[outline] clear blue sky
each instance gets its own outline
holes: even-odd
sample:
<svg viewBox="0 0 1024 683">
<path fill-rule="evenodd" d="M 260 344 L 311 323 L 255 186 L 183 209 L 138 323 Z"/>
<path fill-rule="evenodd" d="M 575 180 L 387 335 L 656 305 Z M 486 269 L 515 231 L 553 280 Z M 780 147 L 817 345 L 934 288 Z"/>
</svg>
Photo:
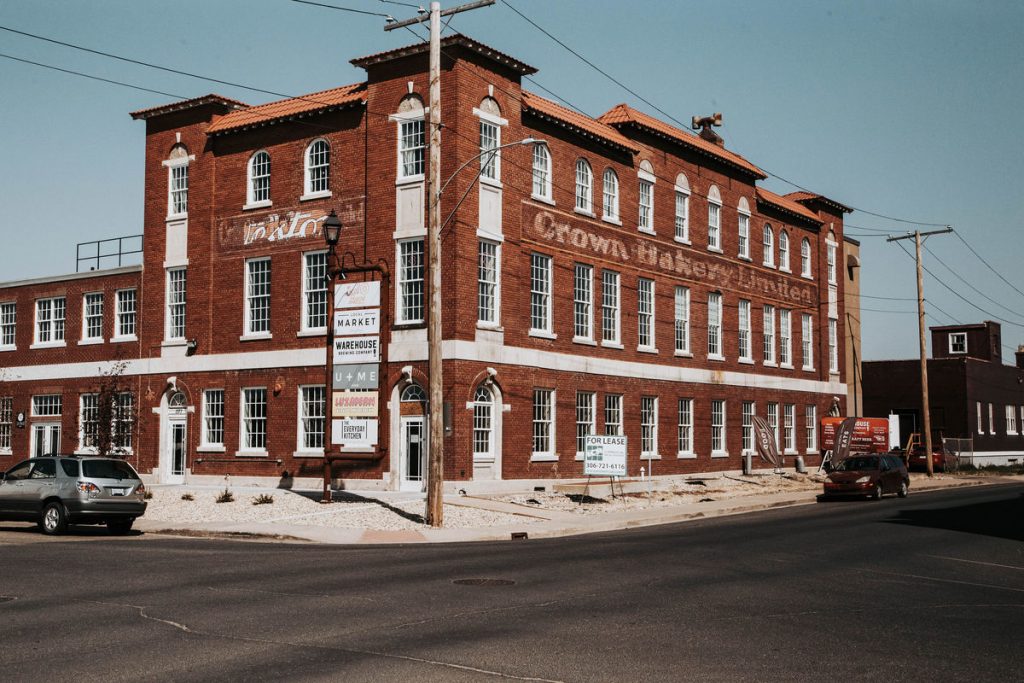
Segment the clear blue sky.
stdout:
<svg viewBox="0 0 1024 683">
<path fill-rule="evenodd" d="M 1024 341 L 1024 293 L 1021 235 L 1024 222 L 1024 3 L 1010 1 L 721 1 L 712 3 L 636 0 L 630 2 L 509 0 L 516 8 L 648 100 L 684 122 L 694 115 L 723 111 L 725 144 L 770 172 L 860 209 L 916 221 L 951 224 L 1013 288 L 994 274 L 953 235 L 931 238 L 925 266 L 986 315 L 926 275 L 930 325 L 1004 318 L 1003 339 L 1011 348 Z M 0 58 L 0 281 L 73 272 L 75 243 L 142 232 L 144 124 L 130 119 L 127 112 L 173 99 Z M 169 67 L 296 96 L 364 79 L 364 72 L 349 65 L 348 59 L 417 41 L 408 31 L 383 32 L 383 19 L 279 0 L 6 0 L 0 4 L 0 25 Z M 862 240 L 862 287 L 863 299 L 865 359 L 908 357 L 916 355 L 915 279 L 911 261 L 877 229 L 900 234 L 913 227 L 856 211 L 848 219 L 848 233 Z M 559 46 L 500 2 L 453 18 L 450 26 L 539 68 L 535 81 L 580 110 L 596 116 L 620 101 L 660 115 Z M 243 89 L 165 73 L 0 31 L 0 53 L 188 97 L 214 92 L 255 104 L 276 98 Z M 409 17 L 414 9 L 377 0 L 323 0 L 328 4 Z M 775 177 L 763 185 L 782 194 L 795 189 Z M 950 265 L 971 287 L 949 272 L 936 258 Z"/>
</svg>

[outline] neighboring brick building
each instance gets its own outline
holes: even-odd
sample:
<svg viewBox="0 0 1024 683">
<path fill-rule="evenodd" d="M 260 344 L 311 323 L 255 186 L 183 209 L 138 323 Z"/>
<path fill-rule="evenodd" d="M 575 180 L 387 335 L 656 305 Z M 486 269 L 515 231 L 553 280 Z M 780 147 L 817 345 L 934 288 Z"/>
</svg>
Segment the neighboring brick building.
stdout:
<svg viewBox="0 0 1024 683">
<path fill-rule="evenodd" d="M 982 323 L 931 328 L 932 356 L 927 362 L 931 427 L 934 443 L 941 443 L 942 438 L 973 438 L 973 462 L 979 466 L 1007 464 L 1024 460 L 1024 346 L 1016 353 L 1016 366 L 1003 365 L 1001 331 L 999 323 L 986 321 Z M 914 359 L 863 362 L 865 415 L 882 416 L 894 413 L 900 416 L 901 444 L 905 445 L 911 432 L 921 431 L 921 403 L 920 360 Z"/>
<path fill-rule="evenodd" d="M 757 186 L 767 175 L 708 131 L 696 136 L 621 104 L 594 120 L 521 89 L 521 78 L 535 69 L 462 35 L 443 39 L 442 179 L 483 149 L 532 137 L 544 143 L 510 147 L 456 174 L 442 197 L 443 231 L 445 472 L 448 479 L 494 486 L 501 480 L 575 477 L 583 473 L 578 444 L 586 432 L 627 434 L 631 475 L 643 467 L 664 474 L 740 468 L 742 451 L 753 448 L 750 418 L 755 411 L 777 424 L 781 448 L 789 455 L 817 456 L 817 421 L 835 397 L 847 400 L 844 205 L 805 191 L 782 197 Z M 345 224 L 338 250 L 347 266 L 383 263 L 381 409 L 376 459 L 349 466 L 343 476 L 393 488 L 419 488 L 426 431 L 425 152 L 426 46 L 422 44 L 352 60 L 367 71 L 368 81 L 253 108 L 215 94 L 133 113 L 146 122 L 144 257 L 141 271 L 99 273 L 5 286 L 0 297 L 17 308 L 17 343 L 5 355 L 0 397 L 13 398 L 13 412 L 26 411 L 37 393 L 64 396 L 62 451 L 81 449 L 77 420 L 67 408 L 89 390 L 97 371 L 77 346 L 78 311 L 87 288 L 135 288 L 139 318 L 135 342 L 89 346 L 90 360 L 128 358 L 123 377 L 136 383 L 139 423 L 131 458 L 161 482 L 227 474 L 249 478 L 318 477 L 322 469 L 326 330 L 329 320 L 322 221 L 333 208 Z M 35 299 L 66 291 L 68 345 L 58 352 L 29 350 Z M 0 453 L 28 454 L 35 416 L 25 431 L 0 421 Z"/>
</svg>

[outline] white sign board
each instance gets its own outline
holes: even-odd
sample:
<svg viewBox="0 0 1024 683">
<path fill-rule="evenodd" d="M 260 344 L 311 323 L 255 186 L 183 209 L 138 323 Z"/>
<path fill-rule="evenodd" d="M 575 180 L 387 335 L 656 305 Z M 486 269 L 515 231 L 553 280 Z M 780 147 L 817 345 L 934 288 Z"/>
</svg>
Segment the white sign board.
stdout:
<svg viewBox="0 0 1024 683">
<path fill-rule="evenodd" d="M 355 337 L 335 338 L 334 345 L 333 363 L 338 364 L 367 363 L 377 363 L 380 359 L 380 345 L 378 336 Z"/>
<path fill-rule="evenodd" d="M 603 435 L 590 435 L 585 438 L 584 465 L 584 474 L 602 476 L 626 476 L 626 462 L 627 436 Z"/>
<path fill-rule="evenodd" d="M 380 283 L 376 281 L 366 282 L 342 283 L 335 286 L 335 309 L 380 307 Z"/>
<path fill-rule="evenodd" d="M 376 445 L 378 440 L 378 421 L 374 419 L 333 419 L 331 429 L 332 443 L 344 447 L 368 447 Z"/>
<path fill-rule="evenodd" d="M 359 335 L 378 334 L 380 329 L 380 309 L 357 309 L 336 311 L 334 317 L 334 332 L 336 336 Z"/>
</svg>

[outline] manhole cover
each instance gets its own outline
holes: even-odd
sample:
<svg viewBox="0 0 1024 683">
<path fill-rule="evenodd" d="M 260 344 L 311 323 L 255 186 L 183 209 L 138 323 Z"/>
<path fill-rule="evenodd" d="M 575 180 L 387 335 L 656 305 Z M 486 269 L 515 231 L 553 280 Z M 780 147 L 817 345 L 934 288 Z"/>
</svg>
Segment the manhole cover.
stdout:
<svg viewBox="0 0 1024 683">
<path fill-rule="evenodd" d="M 515 581 L 506 579 L 484 578 L 466 578 L 453 580 L 453 583 L 459 585 L 486 586 L 505 586 L 514 585 Z"/>
</svg>

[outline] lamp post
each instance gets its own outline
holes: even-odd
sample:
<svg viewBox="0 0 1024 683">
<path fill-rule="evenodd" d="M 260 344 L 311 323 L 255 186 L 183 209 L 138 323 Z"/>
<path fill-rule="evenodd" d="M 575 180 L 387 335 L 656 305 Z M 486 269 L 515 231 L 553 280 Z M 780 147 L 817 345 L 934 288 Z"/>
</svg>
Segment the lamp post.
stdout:
<svg viewBox="0 0 1024 683">
<path fill-rule="evenodd" d="M 430 202 L 428 214 L 428 225 L 430 301 L 427 333 L 428 341 L 429 372 L 428 413 L 429 423 L 428 474 L 425 518 L 432 527 L 443 527 L 443 463 L 444 435 L 443 386 L 441 348 L 442 327 L 441 322 L 441 291 L 440 231 L 452 218 L 480 177 L 487 164 L 482 164 L 476 175 L 445 221 L 441 224 L 439 207 L 442 194 L 455 177 L 465 168 L 476 160 L 489 155 L 493 158 L 500 149 L 523 145 L 544 144 L 543 140 L 528 138 L 484 150 L 462 163 L 443 184 L 431 182 Z M 432 149 L 431 162 L 432 178 L 439 178 L 438 167 L 440 160 L 439 150 L 435 157 Z"/>
<path fill-rule="evenodd" d="M 332 444 L 332 405 L 334 324 L 333 318 L 334 302 L 334 285 L 337 277 L 344 278 L 344 273 L 336 253 L 336 247 L 339 242 L 342 224 L 333 208 L 323 224 L 323 234 L 328 250 L 326 269 L 326 277 L 328 285 L 327 308 L 328 314 L 326 336 L 326 375 L 324 409 L 324 483 L 321 503 L 332 503 L 330 480 L 331 464 L 329 454 Z"/>
</svg>

